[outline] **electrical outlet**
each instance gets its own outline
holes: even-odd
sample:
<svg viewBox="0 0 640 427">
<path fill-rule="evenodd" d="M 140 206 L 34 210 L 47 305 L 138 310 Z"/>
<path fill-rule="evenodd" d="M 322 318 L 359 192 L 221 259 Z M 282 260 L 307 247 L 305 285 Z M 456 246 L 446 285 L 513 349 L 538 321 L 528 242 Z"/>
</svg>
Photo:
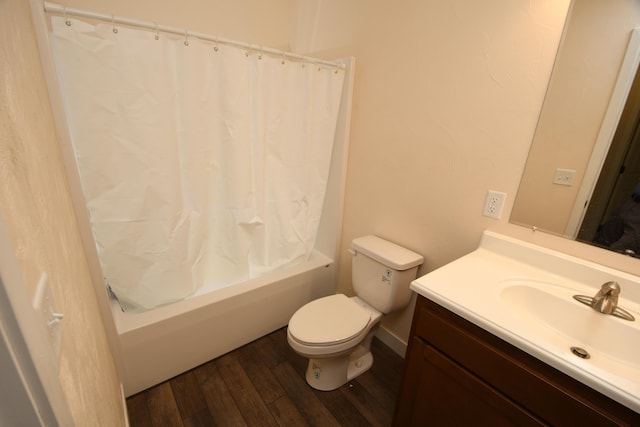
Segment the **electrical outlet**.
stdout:
<svg viewBox="0 0 640 427">
<path fill-rule="evenodd" d="M 498 219 L 501 217 L 502 211 L 506 197 L 506 193 L 489 190 L 486 198 L 483 213 L 483 215 L 489 217 Z"/>
</svg>

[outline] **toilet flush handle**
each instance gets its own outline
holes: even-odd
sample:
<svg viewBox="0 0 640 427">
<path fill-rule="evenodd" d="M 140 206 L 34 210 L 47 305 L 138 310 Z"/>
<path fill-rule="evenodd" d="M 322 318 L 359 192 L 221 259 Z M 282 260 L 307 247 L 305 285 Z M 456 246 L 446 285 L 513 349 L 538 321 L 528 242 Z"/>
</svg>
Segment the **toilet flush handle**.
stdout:
<svg viewBox="0 0 640 427">
<path fill-rule="evenodd" d="M 357 253 L 354 249 L 350 248 L 349 247 L 348 251 L 352 256 L 356 256 L 357 254 Z"/>
</svg>

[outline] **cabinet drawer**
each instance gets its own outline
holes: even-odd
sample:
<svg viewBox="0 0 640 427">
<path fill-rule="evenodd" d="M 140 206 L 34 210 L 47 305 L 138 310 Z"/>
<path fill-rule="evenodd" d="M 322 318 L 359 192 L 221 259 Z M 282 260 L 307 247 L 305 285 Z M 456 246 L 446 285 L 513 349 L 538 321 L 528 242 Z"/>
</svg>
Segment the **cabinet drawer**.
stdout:
<svg viewBox="0 0 640 427">
<path fill-rule="evenodd" d="M 413 333 L 489 385 L 510 398 L 527 410 L 553 425 L 596 425 L 600 426 L 631 425 L 640 425 L 640 415 L 623 406 L 511 345 L 471 323 L 423 297 L 419 297 L 414 318 Z"/>
</svg>

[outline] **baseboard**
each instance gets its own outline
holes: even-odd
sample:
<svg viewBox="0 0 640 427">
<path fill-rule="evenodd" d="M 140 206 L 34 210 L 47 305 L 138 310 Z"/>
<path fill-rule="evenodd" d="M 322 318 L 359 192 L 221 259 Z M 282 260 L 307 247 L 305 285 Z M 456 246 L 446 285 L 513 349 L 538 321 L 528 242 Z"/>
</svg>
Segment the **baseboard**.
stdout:
<svg viewBox="0 0 640 427">
<path fill-rule="evenodd" d="M 389 331 L 382 326 L 381 326 L 376 333 L 376 337 L 395 352 L 403 358 L 404 358 L 406 353 L 407 347 L 407 343 L 394 334 Z"/>
</svg>

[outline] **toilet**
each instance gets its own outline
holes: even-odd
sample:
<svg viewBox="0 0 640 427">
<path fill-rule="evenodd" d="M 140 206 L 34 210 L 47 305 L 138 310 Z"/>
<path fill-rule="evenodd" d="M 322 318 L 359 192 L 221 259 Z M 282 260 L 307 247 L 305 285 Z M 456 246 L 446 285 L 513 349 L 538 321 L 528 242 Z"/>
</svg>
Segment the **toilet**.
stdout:
<svg viewBox="0 0 640 427">
<path fill-rule="evenodd" d="M 372 339 L 379 326 L 382 316 L 407 306 L 411 297 L 410 282 L 416 278 L 417 269 L 423 262 L 423 256 L 376 236 L 370 235 L 354 239 L 351 244 L 352 264 L 352 284 L 357 297 L 348 297 L 343 294 L 332 295 L 315 300 L 305 305 L 295 312 L 289 321 L 287 337 L 290 346 L 299 354 L 309 359 L 306 380 L 311 387 L 324 391 L 335 390 L 372 367 L 373 359 L 370 349 Z"/>
</svg>

